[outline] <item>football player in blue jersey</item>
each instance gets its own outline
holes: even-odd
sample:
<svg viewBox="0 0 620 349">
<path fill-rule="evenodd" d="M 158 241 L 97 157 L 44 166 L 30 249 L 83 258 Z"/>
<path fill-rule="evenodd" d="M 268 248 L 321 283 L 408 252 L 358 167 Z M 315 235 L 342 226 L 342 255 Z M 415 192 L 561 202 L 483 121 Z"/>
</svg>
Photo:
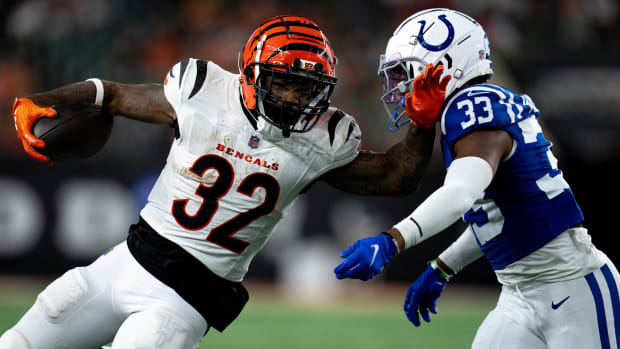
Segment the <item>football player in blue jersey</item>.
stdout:
<svg viewBox="0 0 620 349">
<path fill-rule="evenodd" d="M 417 125 L 429 124 L 440 113 L 442 151 L 447 170 L 443 185 L 433 193 L 408 216 L 384 233 L 358 241 L 340 254 L 344 261 L 335 268 L 336 277 L 368 280 L 381 271 L 398 253 L 418 244 L 440 232 L 462 217 L 468 225 L 463 234 L 434 260 L 408 290 L 404 306 L 407 317 L 417 327 L 421 318 L 430 323 L 430 313 L 437 313 L 436 302 L 451 277 L 484 254 L 495 272 L 502 289 L 496 308 L 489 313 L 477 332 L 472 348 L 620 348 L 620 300 L 618 291 L 619 275 L 614 265 L 605 254 L 595 247 L 583 223 L 584 217 L 569 186 L 565 180 L 537 119 L 541 114 L 529 96 L 515 93 L 505 88 L 485 83 L 493 73 L 488 39 L 482 27 L 468 15 L 448 9 L 429 9 L 410 16 L 394 32 L 381 59 L 379 73 L 383 76 L 385 92 L 382 98 L 390 115 L 389 128 L 396 129 L 410 120 Z"/>
</svg>

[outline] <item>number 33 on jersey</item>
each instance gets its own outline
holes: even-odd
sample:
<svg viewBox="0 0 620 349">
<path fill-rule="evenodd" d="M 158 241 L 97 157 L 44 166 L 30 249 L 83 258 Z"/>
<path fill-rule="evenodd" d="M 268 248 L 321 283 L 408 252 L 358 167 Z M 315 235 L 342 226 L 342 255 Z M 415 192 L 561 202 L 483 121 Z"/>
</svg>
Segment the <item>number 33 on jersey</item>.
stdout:
<svg viewBox="0 0 620 349">
<path fill-rule="evenodd" d="M 251 260 L 263 246 L 279 221 L 304 188 L 328 171 L 352 161 L 357 155 L 361 137 L 359 128 L 353 117 L 333 108 L 325 112 L 310 131 L 283 138 L 281 130 L 261 119 L 256 124 L 243 108 L 239 92 L 239 76 L 228 72 L 211 62 L 193 59 L 187 59 L 175 65 L 167 75 L 164 87 L 166 97 L 175 110 L 177 115 L 178 137 L 174 140 L 163 171 L 149 196 L 148 203 L 140 213 L 144 220 L 160 234 L 179 245 L 219 276 L 230 281 L 241 281 L 248 269 Z"/>
</svg>

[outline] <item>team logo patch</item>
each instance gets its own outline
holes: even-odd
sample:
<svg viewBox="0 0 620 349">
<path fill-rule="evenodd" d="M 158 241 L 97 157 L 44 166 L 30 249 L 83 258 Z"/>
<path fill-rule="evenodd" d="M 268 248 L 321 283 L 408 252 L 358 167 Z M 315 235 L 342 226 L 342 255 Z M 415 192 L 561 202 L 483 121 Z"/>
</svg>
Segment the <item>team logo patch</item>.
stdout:
<svg viewBox="0 0 620 349">
<path fill-rule="evenodd" d="M 258 148 L 260 140 L 260 139 L 258 136 L 252 135 L 249 140 L 248 143 L 249 147 L 253 148 L 254 149 Z"/>
</svg>

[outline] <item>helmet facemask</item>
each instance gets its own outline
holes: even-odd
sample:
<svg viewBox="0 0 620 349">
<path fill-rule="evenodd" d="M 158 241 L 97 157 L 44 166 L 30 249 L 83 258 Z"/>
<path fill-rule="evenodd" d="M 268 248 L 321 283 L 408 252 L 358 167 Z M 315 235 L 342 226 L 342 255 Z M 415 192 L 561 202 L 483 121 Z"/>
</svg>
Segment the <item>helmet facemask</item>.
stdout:
<svg viewBox="0 0 620 349">
<path fill-rule="evenodd" d="M 266 63 L 257 63 L 259 67 L 259 76 L 255 85 L 258 114 L 271 124 L 281 129 L 284 137 L 288 137 L 293 132 L 301 133 L 309 131 L 316 123 L 320 115 L 328 109 L 336 78 L 323 74 L 310 72 L 300 68 L 292 67 L 283 67 L 279 65 Z M 300 60 L 295 61 L 301 65 Z"/>
<path fill-rule="evenodd" d="M 425 67 L 427 63 L 416 57 L 410 57 L 404 60 L 398 53 L 388 61 L 385 56 L 381 54 L 378 74 L 381 76 L 383 91 L 381 98 L 382 103 L 387 113 L 390 117 L 388 121 L 388 129 L 391 131 L 396 131 L 401 127 L 412 121 L 405 115 L 404 101 L 404 97 L 407 92 L 412 92 L 412 85 L 414 80 L 417 75 L 415 72 L 414 65 L 411 61 L 418 62 L 420 67 Z"/>
</svg>

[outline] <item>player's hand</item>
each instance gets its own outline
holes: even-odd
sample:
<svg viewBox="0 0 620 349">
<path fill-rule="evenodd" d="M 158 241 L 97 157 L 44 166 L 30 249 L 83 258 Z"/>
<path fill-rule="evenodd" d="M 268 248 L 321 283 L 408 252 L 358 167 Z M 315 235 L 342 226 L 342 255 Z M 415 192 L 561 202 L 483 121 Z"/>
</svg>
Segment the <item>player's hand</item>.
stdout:
<svg viewBox="0 0 620 349">
<path fill-rule="evenodd" d="M 413 93 L 407 93 L 405 96 L 405 109 L 407 116 L 411 119 L 414 126 L 427 129 L 434 129 L 436 123 L 440 116 L 440 113 L 444 102 L 446 87 L 451 78 L 451 74 L 441 78 L 443 71 L 443 65 L 439 65 L 435 67 L 429 62 L 424 72 L 416 77 L 413 82 Z"/>
<path fill-rule="evenodd" d="M 39 118 L 44 117 L 52 117 L 56 116 L 56 111 L 51 108 L 43 108 L 38 106 L 31 100 L 27 98 L 16 98 L 13 105 L 13 117 L 17 134 L 21 142 L 26 153 L 32 157 L 47 164 L 51 164 L 50 158 L 38 152 L 35 148 L 41 149 L 45 147 L 45 142 L 35 137 L 32 133 L 32 127 Z"/>
<path fill-rule="evenodd" d="M 404 305 L 404 310 L 407 317 L 416 327 L 420 326 L 420 314 L 426 322 L 431 322 L 430 312 L 437 315 L 437 309 L 436 302 L 444 288 L 446 287 L 448 280 L 442 276 L 440 271 L 434 269 L 430 264 L 422 275 L 412 283 L 408 290 Z"/>
<path fill-rule="evenodd" d="M 386 234 L 379 234 L 381 235 L 366 238 L 359 240 L 342 252 L 340 253 L 340 257 L 346 259 L 334 269 L 337 279 L 352 278 L 367 281 L 383 270 L 384 266 L 388 264 L 395 253 L 395 247 L 391 238 Z"/>
</svg>

